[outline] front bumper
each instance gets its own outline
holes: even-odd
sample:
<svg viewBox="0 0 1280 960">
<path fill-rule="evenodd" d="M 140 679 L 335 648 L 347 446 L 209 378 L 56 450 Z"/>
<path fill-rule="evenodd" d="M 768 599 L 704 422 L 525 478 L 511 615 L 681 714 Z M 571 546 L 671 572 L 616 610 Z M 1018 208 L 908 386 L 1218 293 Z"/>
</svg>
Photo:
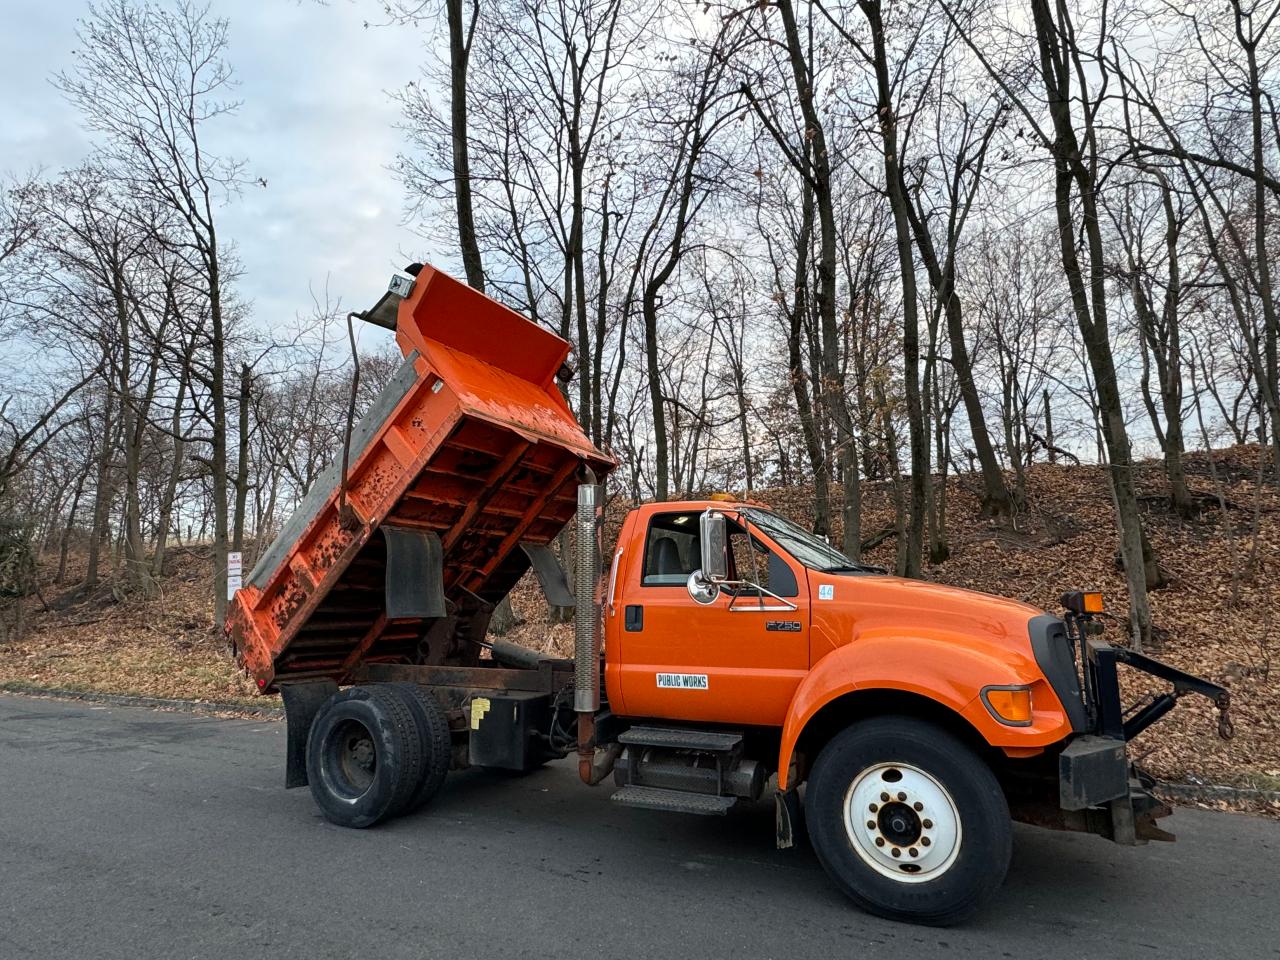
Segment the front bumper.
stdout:
<svg viewBox="0 0 1280 960">
<path fill-rule="evenodd" d="M 1157 827 L 1155 821 L 1170 814 L 1172 810 L 1150 792 L 1155 782 L 1129 763 L 1124 741 L 1089 735 L 1074 738 L 1059 756 L 1059 813 L 1061 817 L 1060 827 L 1098 834 L 1121 844 L 1132 845 L 1152 840 L 1174 840 L 1173 835 Z"/>
<path fill-rule="evenodd" d="M 1233 734 L 1229 713 L 1229 693 L 1226 689 L 1142 654 L 1089 637 L 1088 620 L 1067 617 L 1061 636 L 1070 643 L 1071 677 L 1065 677 L 1060 651 L 1055 675 L 1046 671 L 1061 701 L 1068 703 L 1077 734 L 1058 755 L 1058 793 L 1056 810 L 1041 808 L 1034 820 L 1048 826 L 1095 833 L 1126 845 L 1154 840 L 1173 840 L 1173 836 L 1156 826 L 1155 821 L 1172 811 L 1150 792 L 1155 783 L 1129 762 L 1126 744 L 1170 711 L 1182 695 L 1192 692 L 1212 700 L 1219 710 L 1218 734 L 1228 740 Z M 1121 664 L 1171 683 L 1173 688 L 1126 709 L 1121 700 L 1117 668 Z"/>
</svg>

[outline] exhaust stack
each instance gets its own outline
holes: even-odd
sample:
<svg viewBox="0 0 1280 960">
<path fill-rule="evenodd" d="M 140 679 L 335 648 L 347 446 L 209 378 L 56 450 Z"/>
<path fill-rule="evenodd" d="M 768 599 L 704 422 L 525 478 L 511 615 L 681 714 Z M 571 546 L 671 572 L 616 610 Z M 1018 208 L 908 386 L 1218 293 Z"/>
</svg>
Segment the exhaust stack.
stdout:
<svg viewBox="0 0 1280 960">
<path fill-rule="evenodd" d="M 602 489 L 596 482 L 594 473 L 587 469 L 587 482 L 579 484 L 576 520 L 577 546 L 575 568 L 575 632 L 574 655 L 575 665 L 574 708 L 577 713 L 594 714 L 599 708 L 601 699 L 599 658 L 600 646 L 600 611 L 598 600 L 601 565 L 600 529 Z"/>
</svg>

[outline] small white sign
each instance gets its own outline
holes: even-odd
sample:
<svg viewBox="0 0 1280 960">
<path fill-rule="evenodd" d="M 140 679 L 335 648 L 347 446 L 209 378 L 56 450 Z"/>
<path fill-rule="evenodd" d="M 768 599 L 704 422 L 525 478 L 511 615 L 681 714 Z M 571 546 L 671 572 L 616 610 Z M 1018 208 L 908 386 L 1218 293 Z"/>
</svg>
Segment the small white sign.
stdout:
<svg viewBox="0 0 1280 960">
<path fill-rule="evenodd" d="M 233 600 L 236 592 L 242 585 L 242 553 L 238 551 L 228 552 L 227 565 L 227 601 Z"/>
<path fill-rule="evenodd" d="M 818 600 L 832 600 L 834 597 L 834 584 L 820 584 L 818 590 Z"/>
<path fill-rule="evenodd" d="M 672 688 L 706 690 L 708 686 L 708 676 L 703 674 L 657 673 L 657 688 Z"/>
</svg>

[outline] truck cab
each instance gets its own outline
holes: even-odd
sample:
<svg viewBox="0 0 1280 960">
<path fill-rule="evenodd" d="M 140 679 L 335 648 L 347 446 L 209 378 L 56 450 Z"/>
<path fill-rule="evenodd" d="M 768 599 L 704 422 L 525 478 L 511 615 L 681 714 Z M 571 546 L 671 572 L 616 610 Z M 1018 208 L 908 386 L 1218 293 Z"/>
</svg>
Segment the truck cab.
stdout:
<svg viewBox="0 0 1280 960">
<path fill-rule="evenodd" d="M 796 738 L 817 712 L 850 695 L 872 693 L 929 711 L 946 709 L 990 745 L 1022 758 L 1069 737 L 1074 728 L 1064 701 L 1079 701 L 1078 688 L 1056 691 L 1037 660 L 1030 638 L 1042 611 L 1024 603 L 925 582 L 888 576 L 883 569 L 854 563 L 825 541 L 761 504 L 721 500 L 649 504 L 628 513 L 612 558 L 604 604 L 605 674 L 609 706 L 621 715 L 778 729 L 782 750 L 776 763 L 784 790 Z M 702 531 L 709 517 L 719 517 L 724 533 L 724 570 L 716 579 L 703 574 Z"/>
</svg>

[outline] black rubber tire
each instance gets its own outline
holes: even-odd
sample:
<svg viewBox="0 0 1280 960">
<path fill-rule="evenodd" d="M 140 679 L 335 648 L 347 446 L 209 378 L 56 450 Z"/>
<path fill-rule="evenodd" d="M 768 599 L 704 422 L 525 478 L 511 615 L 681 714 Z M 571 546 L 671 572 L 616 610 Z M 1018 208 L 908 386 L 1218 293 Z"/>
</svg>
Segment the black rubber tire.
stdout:
<svg viewBox="0 0 1280 960">
<path fill-rule="evenodd" d="M 438 699 L 426 689 L 414 683 L 395 683 L 390 688 L 399 695 L 413 715 L 419 739 L 422 762 L 418 783 L 401 809 L 393 811 L 392 815 L 410 813 L 424 806 L 440 792 L 451 765 L 452 755 L 452 739 L 446 714 Z"/>
<path fill-rule="evenodd" d="M 836 735 L 820 753 L 807 785 L 804 813 L 811 842 L 819 861 L 836 884 L 862 909 L 888 919 L 937 926 L 951 925 L 971 916 L 1003 883 L 1012 854 L 1012 827 L 1006 799 L 989 766 L 961 740 L 939 726 L 908 716 L 883 716 L 859 722 Z M 892 880 L 871 867 L 857 852 L 844 824 L 845 797 L 857 776 L 869 767 L 886 762 L 908 764 L 927 772 L 944 786 L 959 813 L 961 842 L 955 862 L 935 879 L 916 883 Z"/>
<path fill-rule="evenodd" d="M 311 793 L 325 818 L 343 827 L 362 828 L 372 826 L 406 805 L 420 781 L 423 764 L 421 742 L 413 713 L 401 696 L 384 685 L 373 685 L 342 689 L 326 702 L 312 724 L 307 743 L 307 771 Z M 352 760 L 352 743 L 367 757 L 372 752 L 372 768 Z"/>
</svg>

